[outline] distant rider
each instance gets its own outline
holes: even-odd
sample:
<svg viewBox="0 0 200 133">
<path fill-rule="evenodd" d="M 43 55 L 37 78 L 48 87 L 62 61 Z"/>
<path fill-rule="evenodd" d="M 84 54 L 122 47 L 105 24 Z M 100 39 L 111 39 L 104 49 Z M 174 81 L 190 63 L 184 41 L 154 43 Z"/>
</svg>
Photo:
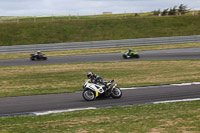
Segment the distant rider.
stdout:
<svg viewBox="0 0 200 133">
<path fill-rule="evenodd" d="M 135 51 L 134 50 L 133 51 L 130 47 L 126 53 L 128 56 L 131 56 L 131 53 Z"/>
<path fill-rule="evenodd" d="M 88 72 L 87 75 L 88 79 L 90 79 L 92 83 L 96 84 L 105 85 L 106 88 L 107 86 L 107 82 L 102 78 L 98 75 L 93 73 L 94 72 Z"/>
<path fill-rule="evenodd" d="M 42 55 L 41 51 L 38 51 L 34 54 L 37 56 L 41 56 Z"/>
<path fill-rule="evenodd" d="M 43 55 L 41 52 L 42 51 L 38 51 L 35 53 L 35 57 L 38 59 L 41 59 Z"/>
</svg>

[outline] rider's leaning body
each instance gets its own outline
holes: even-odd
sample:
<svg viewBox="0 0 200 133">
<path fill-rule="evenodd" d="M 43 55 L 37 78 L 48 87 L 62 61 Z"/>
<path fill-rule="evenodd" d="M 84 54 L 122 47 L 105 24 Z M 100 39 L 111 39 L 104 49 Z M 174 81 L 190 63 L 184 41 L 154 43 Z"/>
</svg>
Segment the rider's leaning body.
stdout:
<svg viewBox="0 0 200 133">
<path fill-rule="evenodd" d="M 90 82 L 95 84 L 106 85 L 107 84 L 106 80 L 105 80 L 101 77 L 99 75 L 95 74 L 92 72 L 88 72 L 87 75 L 88 79 L 90 79 Z"/>
<path fill-rule="evenodd" d="M 42 55 L 41 51 L 37 51 L 35 54 L 35 56 L 39 56 Z"/>
<path fill-rule="evenodd" d="M 134 49 L 133 51 L 130 47 L 126 53 L 126 55 L 130 56 L 134 51 Z"/>
</svg>

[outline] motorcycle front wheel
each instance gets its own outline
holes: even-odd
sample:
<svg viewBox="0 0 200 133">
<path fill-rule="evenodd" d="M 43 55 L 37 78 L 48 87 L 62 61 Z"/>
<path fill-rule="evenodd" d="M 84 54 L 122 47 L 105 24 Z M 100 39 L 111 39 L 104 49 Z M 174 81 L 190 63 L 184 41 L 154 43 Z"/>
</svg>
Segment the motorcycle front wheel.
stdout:
<svg viewBox="0 0 200 133">
<path fill-rule="evenodd" d="M 47 57 L 43 57 L 43 60 L 47 60 Z"/>
<path fill-rule="evenodd" d="M 88 89 L 85 89 L 82 94 L 83 98 L 87 101 L 92 101 L 96 99 L 96 95 L 95 94 L 92 90 Z"/>
<path fill-rule="evenodd" d="M 111 93 L 111 97 L 115 99 L 117 98 L 121 98 L 122 94 L 122 90 L 121 92 L 120 88 L 116 87 L 115 89 L 114 87 Z"/>
</svg>

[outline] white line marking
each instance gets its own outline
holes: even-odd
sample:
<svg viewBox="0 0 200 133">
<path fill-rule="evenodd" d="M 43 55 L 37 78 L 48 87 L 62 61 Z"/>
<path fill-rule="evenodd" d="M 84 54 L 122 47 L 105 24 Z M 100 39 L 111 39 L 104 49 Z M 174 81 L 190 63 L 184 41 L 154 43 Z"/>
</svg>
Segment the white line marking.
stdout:
<svg viewBox="0 0 200 133">
<path fill-rule="evenodd" d="M 45 115 L 54 113 L 58 113 L 67 112 L 76 111 L 85 110 L 96 109 L 96 107 L 89 107 L 87 108 L 78 108 L 74 109 L 60 110 L 49 111 L 43 112 L 33 112 L 33 114 L 38 115 Z"/>
<path fill-rule="evenodd" d="M 193 101 L 200 100 L 200 98 L 190 98 L 192 99 L 187 99 L 177 100 L 173 100 L 163 101 L 153 102 L 153 104 L 164 103 L 177 102 L 191 101 Z"/>
<path fill-rule="evenodd" d="M 171 84 L 174 86 L 183 86 L 192 85 L 196 85 L 200 84 L 200 82 L 194 82 L 190 83 L 186 83 L 176 84 Z"/>
<path fill-rule="evenodd" d="M 193 82 L 192 84 L 196 85 L 200 84 L 200 82 Z"/>
<path fill-rule="evenodd" d="M 134 87 L 132 88 L 119 88 L 122 90 L 128 90 L 139 89 Z"/>
<path fill-rule="evenodd" d="M 165 85 L 151 86 L 137 87 L 123 88 L 119 88 L 122 90 L 129 90 L 140 89 L 153 88 L 158 88 L 159 87 L 160 88 L 165 87 L 178 86 L 183 86 L 196 85 L 200 85 L 200 82 L 193 82 L 191 83 L 187 83 L 173 84 Z"/>
<path fill-rule="evenodd" d="M 185 86 L 192 85 L 192 83 L 183 83 L 179 84 L 171 84 L 174 86 Z"/>
</svg>

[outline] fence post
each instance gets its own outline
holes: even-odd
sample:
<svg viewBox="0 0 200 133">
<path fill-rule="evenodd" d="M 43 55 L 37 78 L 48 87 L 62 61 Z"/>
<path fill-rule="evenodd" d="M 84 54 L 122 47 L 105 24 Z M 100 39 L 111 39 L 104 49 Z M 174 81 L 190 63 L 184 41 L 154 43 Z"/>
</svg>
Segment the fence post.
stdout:
<svg viewBox="0 0 200 133">
<path fill-rule="evenodd" d="M 77 18 L 79 21 L 79 14 L 77 14 Z"/>
<path fill-rule="evenodd" d="M 34 22 L 36 22 L 36 16 L 34 16 Z"/>
<path fill-rule="evenodd" d="M 77 18 L 79 21 L 79 14 L 77 14 Z"/>
<path fill-rule="evenodd" d="M 193 17 L 195 14 L 194 10 L 192 13 Z"/>
<path fill-rule="evenodd" d="M 54 16 L 52 14 L 51 21 L 54 21 Z"/>
<path fill-rule="evenodd" d="M 127 18 L 126 11 L 124 14 L 124 18 L 126 19 Z"/>
<path fill-rule="evenodd" d="M 16 22 L 19 23 L 19 17 L 17 16 Z"/>
</svg>

